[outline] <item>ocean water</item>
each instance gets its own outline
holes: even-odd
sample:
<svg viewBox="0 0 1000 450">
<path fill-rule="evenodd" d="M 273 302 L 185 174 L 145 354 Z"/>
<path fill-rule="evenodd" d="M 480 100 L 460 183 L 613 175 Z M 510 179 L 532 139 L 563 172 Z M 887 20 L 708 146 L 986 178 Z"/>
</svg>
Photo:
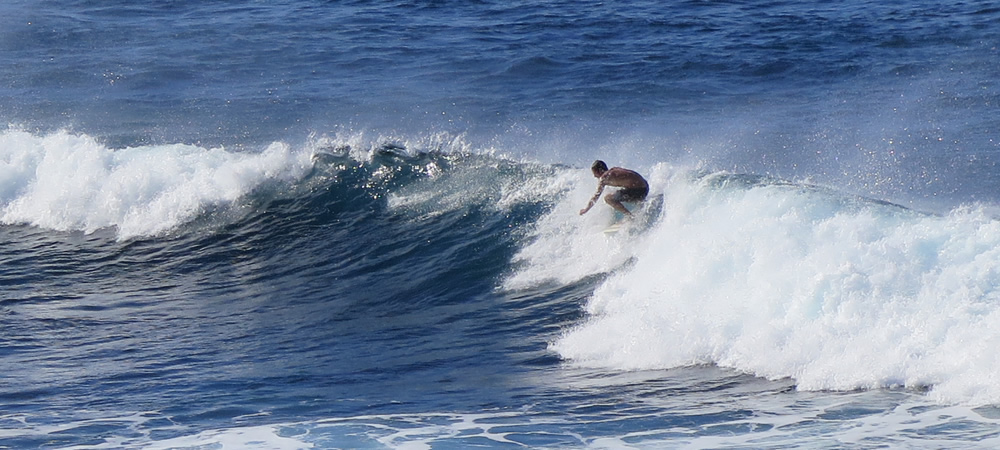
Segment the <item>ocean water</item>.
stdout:
<svg viewBox="0 0 1000 450">
<path fill-rule="evenodd" d="M 176 1 L 12 0 L 0 5 L 0 330 L 0 448 L 278 448 L 995 448 L 1000 445 L 1000 14 L 1000 2 L 692 1 Z M 613 216 L 603 203 L 579 216 L 596 186 L 588 166 L 596 158 L 643 173 L 654 196 L 625 230 L 609 237 L 602 232 Z"/>
</svg>

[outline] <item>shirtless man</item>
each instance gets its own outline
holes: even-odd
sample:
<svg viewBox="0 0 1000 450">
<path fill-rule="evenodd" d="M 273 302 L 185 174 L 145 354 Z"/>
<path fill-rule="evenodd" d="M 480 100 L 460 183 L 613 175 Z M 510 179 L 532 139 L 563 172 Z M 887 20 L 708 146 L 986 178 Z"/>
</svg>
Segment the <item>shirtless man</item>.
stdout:
<svg viewBox="0 0 1000 450">
<path fill-rule="evenodd" d="M 586 208 L 580 210 L 580 215 L 587 213 L 593 206 L 601 195 L 606 185 L 623 188 L 604 197 L 605 201 L 616 210 L 631 218 L 632 214 L 621 202 L 637 202 L 645 200 L 648 193 L 648 183 L 641 175 L 634 171 L 618 167 L 608 168 L 605 162 L 598 160 L 593 163 L 591 169 L 593 174 L 599 181 L 597 192 L 589 202 Z"/>
</svg>

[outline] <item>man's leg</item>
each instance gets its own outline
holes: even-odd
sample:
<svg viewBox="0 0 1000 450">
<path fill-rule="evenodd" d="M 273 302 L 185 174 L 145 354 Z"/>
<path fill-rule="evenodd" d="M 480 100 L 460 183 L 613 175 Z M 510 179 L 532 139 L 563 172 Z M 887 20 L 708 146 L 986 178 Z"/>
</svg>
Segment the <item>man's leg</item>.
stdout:
<svg viewBox="0 0 1000 450">
<path fill-rule="evenodd" d="M 608 204 L 616 210 L 622 213 L 627 217 L 632 218 L 633 214 L 624 206 L 618 198 L 617 192 L 613 194 L 607 194 L 604 198 L 607 204 Z"/>
</svg>

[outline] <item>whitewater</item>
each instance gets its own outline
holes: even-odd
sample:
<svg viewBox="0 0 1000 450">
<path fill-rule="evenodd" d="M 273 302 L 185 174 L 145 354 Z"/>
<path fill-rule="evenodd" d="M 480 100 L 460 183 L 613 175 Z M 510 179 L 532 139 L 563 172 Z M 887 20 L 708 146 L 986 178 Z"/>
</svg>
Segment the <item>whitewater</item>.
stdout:
<svg viewBox="0 0 1000 450">
<path fill-rule="evenodd" d="M 600 239 L 600 224 L 575 223 L 568 213 L 584 199 L 563 203 L 562 218 L 555 213 L 539 224 L 539 238 L 519 253 L 529 267 L 507 282 L 511 286 L 549 278 L 564 283 L 603 272 L 612 272 L 585 305 L 591 317 L 552 345 L 561 355 L 581 364 L 625 370 L 657 369 L 712 364 L 771 379 L 791 378 L 802 390 L 846 390 L 902 387 L 928 391 L 929 396 L 944 402 L 995 404 L 995 359 L 984 356 L 996 338 L 999 221 L 979 208 L 961 208 L 943 216 L 917 212 L 896 205 L 849 196 L 813 186 L 728 174 L 672 174 L 661 166 L 651 171 L 658 185 L 665 186 L 667 211 L 651 230 L 625 238 Z"/>
</svg>

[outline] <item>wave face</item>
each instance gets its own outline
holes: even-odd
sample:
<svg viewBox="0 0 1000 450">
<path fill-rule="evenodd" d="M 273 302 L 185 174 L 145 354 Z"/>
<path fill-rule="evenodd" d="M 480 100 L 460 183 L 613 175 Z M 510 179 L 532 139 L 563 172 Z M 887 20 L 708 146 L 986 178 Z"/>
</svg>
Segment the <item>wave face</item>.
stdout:
<svg viewBox="0 0 1000 450">
<path fill-rule="evenodd" d="M 0 230 L 3 295 L 0 311 L 7 320 L 0 356 L 12 368 L 0 393 L 13 411 L 1 419 L 19 431 L 4 442 L 27 448 L 48 442 L 79 443 L 86 439 L 93 421 L 131 415 L 137 407 L 165 420 L 111 420 L 105 434 L 124 437 L 130 445 L 144 443 L 129 427 L 164 438 L 182 436 L 247 416 L 269 421 L 349 415 L 366 410 L 392 413 L 400 402 L 451 411 L 465 401 L 507 403 L 509 392 L 499 388 L 533 360 L 551 360 L 535 332 L 553 332 L 578 312 L 572 302 L 541 309 L 526 300 L 511 300 L 494 293 L 526 228 L 566 189 L 567 169 L 468 152 L 461 138 L 439 135 L 405 141 L 382 138 L 317 138 L 300 149 L 278 142 L 252 153 L 174 145 L 109 149 L 88 136 L 62 133 L 40 136 L 18 131 L 6 134 L 4 176 L 17 186 L 4 193 L 4 225 Z M 49 417 L 30 406 L 39 402 L 66 414 L 62 420 L 82 424 L 59 438 L 33 427 Z M 510 368 L 490 374 L 486 384 L 470 379 L 447 381 L 454 372 L 483 373 L 502 360 Z M 104 405 L 96 410 L 79 408 L 81 404 Z M 186 402 L 192 394 L 211 401 Z M 546 317 L 553 309 L 573 312 Z M 430 381 L 425 390 L 409 388 Z"/>
</svg>

